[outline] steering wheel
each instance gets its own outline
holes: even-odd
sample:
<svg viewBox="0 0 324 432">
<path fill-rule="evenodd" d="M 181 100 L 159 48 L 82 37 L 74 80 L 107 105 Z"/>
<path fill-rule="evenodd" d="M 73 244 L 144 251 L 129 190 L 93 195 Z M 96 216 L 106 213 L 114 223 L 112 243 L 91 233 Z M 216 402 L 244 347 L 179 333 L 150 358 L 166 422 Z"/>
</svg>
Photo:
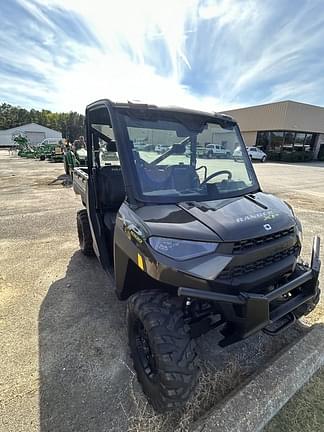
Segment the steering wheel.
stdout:
<svg viewBox="0 0 324 432">
<path fill-rule="evenodd" d="M 226 174 L 228 174 L 228 179 L 229 181 L 232 177 L 232 173 L 230 171 L 226 170 L 222 170 L 213 173 L 206 178 L 205 179 L 201 184 L 201 185 L 206 183 L 213 178 L 219 175 Z"/>
</svg>

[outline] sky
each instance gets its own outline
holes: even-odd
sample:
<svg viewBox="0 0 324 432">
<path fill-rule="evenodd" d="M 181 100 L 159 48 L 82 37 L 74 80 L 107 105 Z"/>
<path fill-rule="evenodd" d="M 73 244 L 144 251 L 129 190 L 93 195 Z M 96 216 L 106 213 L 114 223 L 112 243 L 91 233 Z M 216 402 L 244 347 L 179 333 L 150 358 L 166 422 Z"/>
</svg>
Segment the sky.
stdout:
<svg viewBox="0 0 324 432">
<path fill-rule="evenodd" d="M 324 0 L 113 0 L 0 0 L 1 31 L 0 36 L 0 101 L 29 108 L 84 112 L 86 104 L 102 98 L 117 100 L 140 100 L 144 102 L 185 106 L 216 111 L 289 99 L 324 106 Z"/>
</svg>

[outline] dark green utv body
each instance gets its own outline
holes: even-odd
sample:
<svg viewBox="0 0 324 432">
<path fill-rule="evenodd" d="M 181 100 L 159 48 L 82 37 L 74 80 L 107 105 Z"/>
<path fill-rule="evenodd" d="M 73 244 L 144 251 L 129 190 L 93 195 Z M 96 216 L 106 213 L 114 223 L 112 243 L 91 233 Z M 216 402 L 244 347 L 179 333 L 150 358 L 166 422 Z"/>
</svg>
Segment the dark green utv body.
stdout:
<svg viewBox="0 0 324 432">
<path fill-rule="evenodd" d="M 114 103 L 108 100 L 99 100 L 86 108 L 87 167 L 75 168 L 73 177 L 74 191 L 80 195 L 85 208 L 77 213 L 77 223 L 81 249 L 85 255 L 95 253 L 106 271 L 114 273 L 116 295 L 121 300 L 127 300 L 127 322 L 130 348 L 138 378 L 147 397 L 155 409 L 160 412 L 182 407 L 192 394 L 198 374 L 195 338 L 217 326 L 223 337 L 221 346 L 232 344 L 261 330 L 273 335 L 283 331 L 297 319 L 311 311 L 319 300 L 318 278 L 320 269 L 319 251 L 320 241 L 315 236 L 310 266 L 299 261 L 302 237 L 301 225 L 290 206 L 274 196 L 262 192 L 236 123 L 232 118 L 222 115 L 177 108 L 128 103 Z M 211 142 L 219 144 L 226 150 L 228 157 L 220 159 L 200 158 L 199 149 Z M 240 146 L 242 155 L 241 161 L 235 161 L 232 154 Z"/>
</svg>

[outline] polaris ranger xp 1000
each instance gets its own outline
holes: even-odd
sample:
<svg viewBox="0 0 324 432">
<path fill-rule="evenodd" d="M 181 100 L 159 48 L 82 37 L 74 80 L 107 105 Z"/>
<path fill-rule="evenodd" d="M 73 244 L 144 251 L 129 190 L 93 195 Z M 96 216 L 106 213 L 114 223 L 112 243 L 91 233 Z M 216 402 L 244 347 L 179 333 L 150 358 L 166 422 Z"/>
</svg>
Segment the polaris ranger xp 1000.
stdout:
<svg viewBox="0 0 324 432">
<path fill-rule="evenodd" d="M 81 250 L 85 255 L 95 253 L 106 271 L 114 273 L 116 295 L 121 300 L 127 300 L 127 323 L 130 349 L 137 376 L 148 399 L 155 409 L 160 412 L 182 407 L 191 395 L 198 375 L 195 339 L 212 328 L 218 328 L 222 335 L 221 346 L 227 346 L 262 330 L 270 334 L 278 334 L 300 317 L 310 312 L 319 301 L 318 279 L 320 267 L 319 253 L 320 241 L 315 237 L 309 266 L 299 260 L 302 237 L 301 224 L 288 204 L 272 195 L 262 192 L 236 122 L 228 116 L 179 108 L 130 103 L 117 103 L 101 99 L 86 108 L 87 152 L 88 166 L 74 169 L 74 191 L 80 195 L 85 208 L 77 213 L 77 226 Z M 221 159 L 202 159 L 197 151 L 211 141 L 227 149 L 228 157 Z M 239 162 L 234 161 L 233 153 L 240 146 L 242 155 Z M 155 149 L 164 148 L 162 154 Z"/>
</svg>

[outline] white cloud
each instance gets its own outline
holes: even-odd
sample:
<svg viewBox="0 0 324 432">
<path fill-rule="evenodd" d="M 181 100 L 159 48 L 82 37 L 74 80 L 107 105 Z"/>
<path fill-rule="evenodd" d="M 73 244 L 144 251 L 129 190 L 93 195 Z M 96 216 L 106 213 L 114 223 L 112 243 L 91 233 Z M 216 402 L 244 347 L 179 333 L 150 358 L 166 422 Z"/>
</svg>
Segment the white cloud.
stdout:
<svg viewBox="0 0 324 432">
<path fill-rule="evenodd" d="M 238 1 L 228 0 L 209 0 L 202 4 L 199 8 L 199 17 L 203 19 L 211 19 L 218 18 L 220 26 L 230 25 L 235 26 L 239 23 L 244 23 L 247 21 L 253 22 L 257 18 L 258 14 L 258 10 L 257 3 L 253 0 Z"/>
<path fill-rule="evenodd" d="M 16 91 L 12 99 L 30 107 L 27 98 L 47 100 L 45 108 L 83 111 L 86 104 L 96 99 L 107 97 L 115 99 L 139 99 L 150 102 L 191 106 L 203 109 L 222 110 L 244 105 L 286 98 L 297 98 L 314 103 L 319 97 L 315 90 L 321 82 L 321 73 L 306 63 L 308 54 L 317 49 L 321 49 L 324 32 L 321 3 L 315 0 L 306 3 L 295 12 L 293 3 L 250 0 L 163 0 L 19 0 L 20 4 L 34 17 L 35 23 L 29 29 L 37 38 L 19 39 L 19 25 L 13 25 L 11 29 L 1 34 L 2 44 L 0 60 L 20 69 L 44 77 L 39 83 L 31 76 L 14 76 L 0 70 L 0 95 Z M 76 12 L 85 26 L 85 33 L 90 29 L 98 41 L 98 45 L 82 43 L 59 27 L 51 15 L 37 6 L 36 2 L 54 12 L 59 8 L 65 11 L 65 16 L 68 20 L 71 11 Z M 13 50 L 13 40 L 19 41 Z M 163 45 L 163 52 L 156 48 Z M 322 61 L 318 59 L 319 70 Z"/>
<path fill-rule="evenodd" d="M 122 0 L 118 2 L 113 1 L 38 0 L 51 7 L 58 6 L 75 10 L 85 19 L 90 29 L 94 30 L 102 46 L 88 49 L 73 47 L 79 54 L 83 62 L 71 66 L 68 70 L 59 71 L 56 80 L 59 84 L 52 98 L 51 104 L 66 108 L 82 109 L 88 102 L 98 98 L 109 97 L 116 99 L 137 99 L 162 103 L 192 106 L 202 109 L 222 110 L 237 106 L 228 98 L 212 94 L 207 97 L 201 97 L 193 94 L 190 88 L 181 84 L 184 73 L 191 68 L 185 48 L 188 32 L 194 31 L 201 16 L 212 19 L 209 8 L 199 7 L 199 0 L 168 0 L 162 1 L 139 0 L 135 2 Z M 158 70 L 145 63 L 144 57 L 149 41 L 162 37 L 167 47 L 167 55 L 171 64 L 171 68 L 167 76 L 161 76 Z M 223 25 L 230 23 L 243 23 L 255 13 L 254 2 L 247 2 L 244 8 L 235 6 L 235 2 L 226 0 L 218 2 L 217 15 Z M 152 63 L 161 61 L 158 53 L 150 52 Z M 209 51 L 211 41 L 206 39 L 206 46 L 200 49 Z M 123 48 L 126 44 L 131 52 L 126 52 Z M 212 10 L 215 18 L 215 9 Z"/>
<path fill-rule="evenodd" d="M 41 89 L 36 93 L 47 97 L 50 107 L 54 109 L 72 109 L 83 110 L 85 105 L 94 99 L 108 96 L 118 99 L 153 99 L 157 101 L 167 100 L 172 103 L 182 104 L 187 100 L 195 100 L 180 83 L 182 68 L 191 68 L 184 51 L 186 28 L 186 22 L 191 19 L 192 11 L 196 10 L 196 0 L 183 0 L 158 2 L 144 0 L 132 1 L 105 1 L 95 0 L 91 1 L 59 0 L 39 0 L 38 3 L 53 9 L 57 7 L 68 10 L 76 11 L 99 40 L 98 47 L 85 47 L 72 40 L 64 42 L 66 51 L 69 44 L 70 52 L 80 61 L 69 64 L 63 69 L 61 64 L 54 64 L 53 59 L 48 58 L 39 45 L 29 52 L 24 48 L 11 52 L 10 40 L 8 40 L 8 50 L 1 53 L 6 59 L 10 59 L 11 64 L 24 67 L 52 78 L 53 90 L 43 94 Z M 162 77 L 157 70 L 146 64 L 144 58 L 148 43 L 156 38 L 162 38 L 167 47 L 167 54 L 171 67 L 167 76 Z M 35 32 L 43 38 L 42 45 L 54 47 L 55 41 L 55 32 L 60 31 L 35 5 L 26 0 L 19 0 L 20 4 L 30 13 L 48 27 L 50 33 L 42 35 L 42 30 Z M 14 39 L 14 34 L 8 34 L 7 39 Z M 154 58 L 160 53 L 150 53 Z M 62 47 L 57 46 L 58 53 Z M 201 105 L 201 100 L 197 101 Z"/>
</svg>

